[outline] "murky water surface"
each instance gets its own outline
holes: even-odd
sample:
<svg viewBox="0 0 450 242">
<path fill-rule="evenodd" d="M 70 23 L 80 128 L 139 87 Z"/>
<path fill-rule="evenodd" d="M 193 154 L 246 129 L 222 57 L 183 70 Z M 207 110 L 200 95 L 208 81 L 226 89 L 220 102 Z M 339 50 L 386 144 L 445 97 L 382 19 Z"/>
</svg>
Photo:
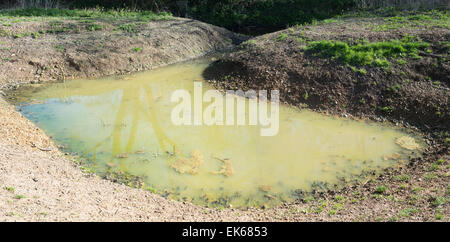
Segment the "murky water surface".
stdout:
<svg viewBox="0 0 450 242">
<path fill-rule="evenodd" d="M 381 124 L 330 117 L 309 111 L 302 111 L 286 106 L 280 107 L 280 126 L 278 135 L 271 137 L 260 137 L 260 126 L 174 126 L 171 121 L 171 110 L 177 104 L 170 101 L 173 90 L 185 89 L 193 93 L 194 81 L 202 80 L 201 74 L 209 62 L 199 60 L 170 66 L 152 71 L 129 76 L 94 80 L 78 80 L 21 91 L 20 111 L 44 130 L 69 152 L 77 155 L 91 168 L 100 175 L 119 180 L 128 179 L 133 185 L 137 185 L 174 199 L 212 206 L 246 207 L 251 206 L 271 206 L 295 200 L 304 191 L 331 188 L 336 184 L 357 179 L 367 179 L 367 175 L 387 167 L 398 165 L 419 154 L 423 144 L 420 138 L 402 130 Z M 203 90 L 210 88 L 203 82 Z"/>
</svg>

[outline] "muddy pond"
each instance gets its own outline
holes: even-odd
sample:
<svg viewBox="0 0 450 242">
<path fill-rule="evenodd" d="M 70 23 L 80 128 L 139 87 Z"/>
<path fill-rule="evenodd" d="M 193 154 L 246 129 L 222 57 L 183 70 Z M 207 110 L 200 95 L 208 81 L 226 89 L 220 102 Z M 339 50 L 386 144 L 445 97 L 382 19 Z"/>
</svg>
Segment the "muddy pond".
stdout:
<svg viewBox="0 0 450 242">
<path fill-rule="evenodd" d="M 332 189 L 348 182 L 364 179 L 389 167 L 402 165 L 414 157 L 418 157 L 425 147 L 422 138 L 410 131 L 389 125 L 334 117 L 282 105 L 279 110 L 279 130 L 277 136 L 260 136 L 261 127 L 253 125 L 174 125 L 171 119 L 172 109 L 178 104 L 171 101 L 173 91 L 181 89 L 193 92 L 195 81 L 202 81 L 204 91 L 212 88 L 202 79 L 202 73 L 211 61 L 207 59 L 200 59 L 127 76 L 108 77 L 95 80 L 77 80 L 23 88 L 9 94 L 10 99 L 20 112 L 51 136 L 64 152 L 72 154 L 82 161 L 83 165 L 103 177 L 112 177 L 120 182 L 122 176 L 133 178 L 130 183 L 172 199 L 215 207 L 268 207 L 295 200 L 303 195 L 302 191 Z"/>
</svg>

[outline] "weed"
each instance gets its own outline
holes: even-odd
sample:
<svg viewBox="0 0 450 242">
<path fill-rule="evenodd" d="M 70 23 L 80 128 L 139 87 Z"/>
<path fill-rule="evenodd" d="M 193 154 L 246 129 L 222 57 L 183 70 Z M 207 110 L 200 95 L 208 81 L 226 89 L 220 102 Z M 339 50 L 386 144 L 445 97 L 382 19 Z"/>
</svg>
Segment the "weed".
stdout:
<svg viewBox="0 0 450 242">
<path fill-rule="evenodd" d="M 390 89 L 395 92 L 396 92 L 401 89 L 401 85 L 399 84 L 395 84 L 397 85 L 392 86 Z"/>
<path fill-rule="evenodd" d="M 36 39 L 41 37 L 41 34 L 38 32 L 34 32 L 32 33 L 31 34 L 32 38 Z"/>
<path fill-rule="evenodd" d="M 132 49 L 134 52 L 138 52 L 142 51 L 142 48 L 140 47 L 136 47 Z"/>
<path fill-rule="evenodd" d="M 304 197 L 304 202 L 307 203 L 314 201 L 314 197 L 313 196 L 309 196 L 305 198 Z"/>
<path fill-rule="evenodd" d="M 420 187 L 416 187 L 412 189 L 412 192 L 417 193 L 424 190 L 424 188 Z"/>
<path fill-rule="evenodd" d="M 129 23 L 131 24 L 123 24 L 119 26 L 119 29 L 126 32 L 130 33 L 134 33 L 138 32 L 137 29 L 136 25 L 133 23 Z"/>
<path fill-rule="evenodd" d="M 332 18 L 328 19 L 322 20 L 322 23 L 326 24 L 333 23 L 337 23 L 341 20 L 337 19 Z"/>
<path fill-rule="evenodd" d="M 425 179 L 428 180 L 432 180 L 437 178 L 437 176 L 435 174 L 431 173 L 426 173 L 424 176 Z"/>
<path fill-rule="evenodd" d="M 405 209 L 399 212 L 399 216 L 402 217 L 409 217 L 410 215 L 415 214 L 419 212 L 419 210 L 414 208 L 408 208 L 406 209 Z"/>
<path fill-rule="evenodd" d="M 307 90 L 304 95 L 303 96 L 303 97 L 305 101 L 308 100 L 309 96 Z"/>
<path fill-rule="evenodd" d="M 353 70 L 352 71 L 363 75 L 367 74 L 367 73 L 366 69 L 362 68 L 358 68 L 351 66 L 349 67 Z"/>
<path fill-rule="evenodd" d="M 6 190 L 10 192 L 14 192 L 15 190 L 15 188 L 13 187 L 5 187 L 5 191 Z"/>
<path fill-rule="evenodd" d="M 337 203 L 333 205 L 333 208 L 337 210 L 344 210 L 344 205 L 341 203 Z"/>
<path fill-rule="evenodd" d="M 345 202 L 345 198 L 343 196 L 339 195 L 338 195 L 334 197 L 334 200 L 337 202 Z"/>
<path fill-rule="evenodd" d="M 11 32 L 8 30 L 0 29 L 0 37 L 4 37 L 11 36 Z"/>
<path fill-rule="evenodd" d="M 430 11 L 417 14 L 418 13 L 407 16 L 400 16 L 397 12 L 396 16 L 384 18 L 384 23 L 376 26 L 372 29 L 375 31 L 384 31 L 402 28 L 427 27 L 450 28 L 450 22 L 449 24 L 450 14 L 445 11 L 432 10 L 434 11 Z"/>
<path fill-rule="evenodd" d="M 256 45 L 256 41 L 252 39 L 248 40 L 242 43 L 241 45 L 243 48 Z"/>
<path fill-rule="evenodd" d="M 17 195 L 15 196 L 14 197 L 14 198 L 19 200 L 25 198 L 25 196 L 23 195 Z"/>
<path fill-rule="evenodd" d="M 80 167 L 83 172 L 86 173 L 94 173 L 94 169 L 90 167 L 80 166 L 82 167 Z"/>
<path fill-rule="evenodd" d="M 399 59 L 398 58 L 397 63 L 403 65 L 407 63 L 407 61 L 403 59 Z"/>
<path fill-rule="evenodd" d="M 32 35 L 30 34 L 32 33 L 25 32 L 24 33 L 18 34 L 14 34 L 13 37 L 14 38 L 16 39 L 28 36 Z"/>
<path fill-rule="evenodd" d="M 145 188 L 146 190 L 151 192 L 155 194 L 156 194 L 156 190 L 153 188 L 148 187 L 150 188 Z"/>
<path fill-rule="evenodd" d="M 371 198 L 378 200 L 384 197 L 383 196 L 382 194 L 373 194 L 372 193 Z"/>
<path fill-rule="evenodd" d="M 106 10 L 101 8 L 89 9 L 62 9 L 50 8 L 46 9 L 42 8 L 27 8 L 23 9 L 5 10 L 0 10 L 0 16 L 11 17 L 51 17 L 86 18 L 99 18 L 115 20 L 120 19 L 133 19 L 143 21 L 153 21 L 170 19 L 173 16 L 169 13 L 165 12 L 155 13 L 151 11 L 133 11 L 125 9 L 112 10 L 114 9 Z"/>
<path fill-rule="evenodd" d="M 401 175 L 395 176 L 395 180 L 400 181 L 405 181 L 409 179 L 409 175 L 405 174 L 403 175 Z"/>
<path fill-rule="evenodd" d="M 375 193 L 380 194 L 384 194 L 386 192 L 387 188 L 384 186 L 378 186 L 375 191 Z"/>
<path fill-rule="evenodd" d="M 389 222 L 394 222 L 398 221 L 398 217 L 396 216 L 392 216 L 389 220 Z"/>
<path fill-rule="evenodd" d="M 439 169 L 439 164 L 432 164 L 428 169 L 428 171 L 434 171 L 438 169 Z"/>
<path fill-rule="evenodd" d="M 444 204 L 445 202 L 446 204 L 446 199 L 443 197 L 435 196 L 431 196 L 428 200 L 432 205 L 436 207 Z"/>
<path fill-rule="evenodd" d="M 390 113 L 392 110 L 392 108 L 388 106 L 384 106 L 386 107 L 382 107 L 378 108 L 381 109 L 379 110 L 383 112 Z"/>
<path fill-rule="evenodd" d="M 95 31 L 100 30 L 104 29 L 102 28 L 104 27 L 98 24 L 92 24 L 88 26 L 88 30 L 91 31 Z"/>
<path fill-rule="evenodd" d="M 442 158 L 438 159 L 434 164 L 441 165 L 445 163 L 444 159 Z"/>
<path fill-rule="evenodd" d="M 55 48 L 58 50 L 56 51 L 63 52 L 64 50 L 64 49 L 61 45 L 57 45 Z"/>
</svg>

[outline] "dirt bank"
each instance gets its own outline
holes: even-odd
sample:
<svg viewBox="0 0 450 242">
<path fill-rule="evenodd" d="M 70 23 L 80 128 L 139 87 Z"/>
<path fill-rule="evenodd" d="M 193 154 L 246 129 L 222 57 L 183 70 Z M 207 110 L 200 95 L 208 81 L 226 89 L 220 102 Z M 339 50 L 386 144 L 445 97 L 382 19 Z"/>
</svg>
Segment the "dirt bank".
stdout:
<svg viewBox="0 0 450 242">
<path fill-rule="evenodd" d="M 374 31 L 372 23 L 383 20 L 375 19 L 347 19 L 336 23 L 299 27 L 258 37 L 242 44 L 238 49 L 212 65 L 204 74 L 208 79 L 215 80 L 214 84 L 221 89 L 280 89 L 282 101 L 296 106 L 328 111 L 337 114 L 348 113 L 357 116 L 376 116 L 409 123 L 429 131 L 436 129 L 447 130 L 450 122 L 449 107 L 450 62 L 448 57 L 449 49 L 450 30 L 446 28 L 401 28 L 388 31 Z M 401 64 L 393 61 L 388 68 L 368 66 L 353 66 L 318 56 L 314 51 L 306 50 L 307 46 L 314 41 L 325 40 L 335 40 L 348 42 L 352 44 L 361 41 L 374 42 L 400 40 L 406 36 L 414 36 L 430 44 L 431 53 L 421 51 L 419 60 L 405 58 Z"/>
<path fill-rule="evenodd" d="M 16 83 L 35 83 L 52 80 L 67 80 L 75 78 L 89 78 L 108 75 L 128 73 L 145 70 L 201 56 L 207 53 L 228 48 L 238 37 L 225 29 L 187 19 L 173 18 L 170 20 L 135 23 L 136 22 L 98 20 L 94 23 L 77 20 L 49 20 L 15 23 L 0 27 L 0 33 L 4 33 L 0 40 L 1 46 L 0 59 L 0 88 L 4 89 Z"/>
<path fill-rule="evenodd" d="M 117 184 L 83 172 L 71 159 L 60 152 L 47 135 L 0 98 L 0 221 L 7 221 L 307 221 L 371 221 L 406 220 L 413 221 L 448 220 L 448 155 L 435 155 L 443 160 L 417 164 L 402 170 L 388 171 L 387 175 L 377 180 L 371 180 L 345 189 L 337 193 L 320 193 L 308 195 L 294 204 L 287 204 L 271 209 L 250 209 L 243 211 L 230 208 L 219 210 L 168 200 L 150 192 Z M 62 19 L 26 20 L 16 21 L 12 19 L 0 27 L 0 84 L 1 90 L 18 87 L 22 83 L 38 83 L 48 81 L 126 73 L 147 69 L 199 56 L 211 51 L 231 47 L 231 42 L 238 42 L 241 38 L 225 30 L 192 20 L 174 19 L 157 22 L 114 22 L 103 20 L 92 22 Z M 259 40 L 271 43 L 265 51 L 263 46 L 253 56 L 241 54 L 248 57 L 248 62 L 234 62 L 248 69 L 252 59 L 261 61 L 261 70 L 271 65 L 271 74 L 285 71 L 282 57 L 289 63 L 294 57 L 284 56 L 284 49 L 289 48 L 288 42 L 270 40 L 280 33 L 260 37 Z M 383 193 L 375 193 L 379 186 L 387 186 Z M 267 61 L 266 52 L 272 55 L 273 61 Z M 258 89 L 271 87 L 263 84 Z"/>
<path fill-rule="evenodd" d="M 381 197 L 374 191 L 379 185 L 397 190 L 387 195 L 397 201 L 397 205 L 389 206 L 385 209 L 394 210 L 407 205 L 411 209 L 438 213 L 435 209 L 443 209 L 448 220 L 449 203 L 448 178 L 449 165 L 443 167 L 435 162 L 448 164 L 449 126 L 450 121 L 449 106 L 450 63 L 448 58 L 450 33 L 448 22 L 448 13 L 433 12 L 422 15 L 416 15 L 388 18 L 375 17 L 371 18 L 344 18 L 329 20 L 312 25 L 292 27 L 283 31 L 260 36 L 243 43 L 233 51 L 224 55 L 220 60 L 214 63 L 203 74 L 216 88 L 224 90 L 279 89 L 282 102 L 302 108 L 309 108 L 321 112 L 343 116 L 352 116 L 358 119 L 371 119 L 379 121 L 390 121 L 397 125 L 419 130 L 427 136 L 430 147 L 425 153 L 424 159 L 412 160 L 409 166 L 401 169 L 388 171 L 370 187 L 367 182 L 340 192 L 336 195 L 366 192 L 373 197 Z M 418 51 L 413 59 L 404 54 L 400 59 L 388 58 L 389 64 L 383 66 L 346 63 L 346 57 L 352 57 L 351 46 L 361 45 L 364 51 L 377 43 L 387 46 L 394 41 L 404 41 L 404 37 L 427 43 L 428 48 Z M 426 199 L 416 195 L 413 186 L 428 192 L 434 191 L 441 195 L 430 195 L 430 201 L 435 201 L 435 196 L 441 197 L 443 202 L 438 206 L 426 205 Z M 375 201 L 364 210 L 379 206 L 387 201 Z M 332 199 L 336 192 L 324 193 L 324 199 Z M 320 48 L 331 46 L 336 49 L 322 49 L 310 47 L 318 43 Z M 426 207 L 419 205 L 416 197 L 420 197 Z M 434 173 L 441 166 L 442 177 Z M 409 189 L 399 183 L 399 181 L 407 181 Z M 391 220 L 403 219 L 398 215 L 393 215 Z M 344 53 L 348 56 L 332 56 L 335 53 Z M 333 46 L 338 41 L 341 48 Z M 360 57 L 369 54 L 362 51 Z M 334 208 L 333 214 L 339 210 Z"/>
</svg>

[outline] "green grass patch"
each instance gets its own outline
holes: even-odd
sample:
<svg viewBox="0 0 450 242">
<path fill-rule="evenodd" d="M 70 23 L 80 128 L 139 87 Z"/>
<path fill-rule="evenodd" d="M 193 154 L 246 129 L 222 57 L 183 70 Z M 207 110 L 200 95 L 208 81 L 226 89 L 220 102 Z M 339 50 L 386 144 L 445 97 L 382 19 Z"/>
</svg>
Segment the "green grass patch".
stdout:
<svg viewBox="0 0 450 242">
<path fill-rule="evenodd" d="M 133 23 L 129 23 L 131 24 L 123 24 L 119 26 L 119 29 L 126 32 L 130 33 L 134 33 L 137 32 L 137 26 Z"/>
<path fill-rule="evenodd" d="M 64 47 L 60 45 L 57 45 L 55 48 L 58 50 L 56 51 L 63 52 L 64 51 Z"/>
<path fill-rule="evenodd" d="M 378 186 L 375 191 L 376 194 L 384 194 L 387 190 L 388 189 L 384 186 Z"/>
<path fill-rule="evenodd" d="M 450 13 L 447 11 L 432 10 L 432 11 L 417 13 L 411 12 L 403 14 L 397 14 L 396 16 L 392 16 L 384 18 L 384 23 L 379 25 L 375 25 L 373 29 L 375 31 L 386 31 L 403 28 L 425 27 L 427 28 L 434 27 L 445 28 L 450 29 Z"/>
<path fill-rule="evenodd" d="M 437 175 L 432 173 L 426 173 L 424 176 L 425 179 L 428 180 L 432 180 L 437 178 Z"/>
<path fill-rule="evenodd" d="M 392 108 L 388 106 L 384 106 L 386 107 L 380 107 L 379 110 L 383 112 L 388 113 L 392 112 Z"/>
<path fill-rule="evenodd" d="M 90 31 L 95 31 L 102 30 L 103 28 L 103 26 L 98 24 L 94 24 L 96 23 L 89 25 L 87 29 Z"/>
<path fill-rule="evenodd" d="M 410 215 L 415 214 L 419 212 L 419 210 L 414 208 L 408 208 L 406 209 L 405 209 L 399 212 L 399 216 L 402 217 L 409 217 Z"/>
<path fill-rule="evenodd" d="M 394 40 L 379 42 L 361 42 L 354 45 L 350 45 L 346 42 L 329 40 L 315 41 L 309 43 L 306 49 L 315 53 L 321 57 L 329 57 L 335 60 L 339 60 L 346 64 L 361 66 L 370 66 L 389 67 L 390 63 L 389 59 L 409 57 L 414 59 L 417 58 L 419 51 L 429 47 L 429 44 L 421 41 L 416 41 L 412 36 L 406 37 L 400 40 Z"/>
<path fill-rule="evenodd" d="M 14 197 L 14 198 L 20 200 L 18 199 L 22 199 L 26 197 L 27 196 L 21 195 L 17 195 L 15 196 Z"/>
<path fill-rule="evenodd" d="M 14 192 L 15 190 L 15 188 L 13 187 L 5 187 L 5 191 L 6 190 L 10 192 Z"/>
<path fill-rule="evenodd" d="M 448 201 L 447 200 L 445 197 L 435 196 L 431 196 L 428 200 L 431 204 L 432 205 L 436 207 L 444 204 Z"/>
<path fill-rule="evenodd" d="M 400 181 L 405 181 L 409 179 L 409 175 L 405 174 L 403 175 L 401 175 L 395 176 L 395 180 Z"/>
<path fill-rule="evenodd" d="M 242 43 L 241 42 L 241 47 L 244 48 L 250 47 L 256 45 L 256 41 L 252 39 L 246 41 Z"/>
<path fill-rule="evenodd" d="M 363 68 L 358 68 L 351 66 L 350 65 L 351 70 L 356 73 L 358 73 L 362 75 L 363 75 L 367 74 L 367 70 Z"/>
<path fill-rule="evenodd" d="M 136 47 L 132 49 L 134 52 L 141 52 L 142 50 L 142 48 L 140 47 Z"/>
<path fill-rule="evenodd" d="M 277 41 L 281 41 L 286 39 L 288 36 L 286 33 L 281 33 L 276 39 Z"/>
</svg>

